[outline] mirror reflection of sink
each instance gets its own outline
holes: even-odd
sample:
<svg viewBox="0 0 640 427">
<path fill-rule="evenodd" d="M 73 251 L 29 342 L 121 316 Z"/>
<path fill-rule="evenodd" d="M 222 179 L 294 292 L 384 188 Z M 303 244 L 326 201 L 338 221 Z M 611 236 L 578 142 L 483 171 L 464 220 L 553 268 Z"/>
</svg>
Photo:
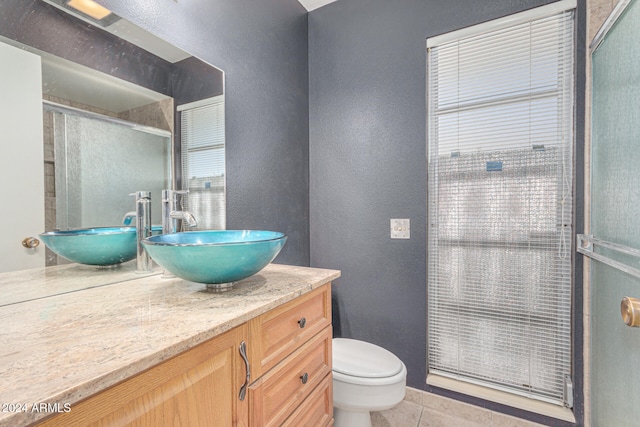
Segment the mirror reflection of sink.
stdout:
<svg viewBox="0 0 640 427">
<path fill-rule="evenodd" d="M 261 270 L 277 256 L 287 240 L 287 236 L 280 232 L 253 230 L 207 230 L 201 231 L 182 232 L 153 236 L 142 240 L 142 244 L 153 260 L 165 269 L 176 276 L 189 281 L 207 284 L 214 288 L 226 288 L 233 286 L 233 282 L 249 277 Z"/>
<path fill-rule="evenodd" d="M 137 251 L 136 227 L 121 226 L 116 227 L 100 227 L 46 232 L 39 235 L 44 244 L 54 252 L 70 261 L 81 264 L 101 266 L 107 266 L 119 264 L 134 259 Z M 162 226 L 152 226 L 152 234 L 161 233 Z"/>
</svg>

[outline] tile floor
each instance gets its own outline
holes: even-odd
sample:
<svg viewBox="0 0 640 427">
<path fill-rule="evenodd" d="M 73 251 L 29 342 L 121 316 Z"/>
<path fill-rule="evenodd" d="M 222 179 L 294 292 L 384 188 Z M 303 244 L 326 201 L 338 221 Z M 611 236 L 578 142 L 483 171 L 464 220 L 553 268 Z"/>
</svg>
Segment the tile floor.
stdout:
<svg viewBox="0 0 640 427">
<path fill-rule="evenodd" d="M 541 427 L 541 425 L 531 422 L 439 396 L 426 393 L 412 388 L 408 388 L 405 400 L 393 409 L 372 413 L 372 427 Z"/>
</svg>

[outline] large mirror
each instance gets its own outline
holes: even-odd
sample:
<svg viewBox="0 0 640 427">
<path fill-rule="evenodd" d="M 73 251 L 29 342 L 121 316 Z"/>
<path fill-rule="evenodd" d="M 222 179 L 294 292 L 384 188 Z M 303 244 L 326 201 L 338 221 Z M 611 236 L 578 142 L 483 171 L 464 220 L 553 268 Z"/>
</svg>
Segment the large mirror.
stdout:
<svg viewBox="0 0 640 427">
<path fill-rule="evenodd" d="M 22 104 L 28 100 L 28 90 L 16 90 L 15 99 L 8 100 L 8 89 L 0 99 L 0 115 L 5 117 L 2 126 L 24 121 L 3 143 L 4 160 L 0 167 L 3 185 L 14 188 L 0 214 L 0 224 L 12 224 L 0 230 L 5 236 L 0 243 L 0 273 L 65 263 L 42 246 L 35 249 L 22 248 L 20 240 L 47 230 L 120 225 L 126 213 L 134 209 L 134 199 L 128 195 L 138 190 L 152 191 L 152 215 L 154 224 L 160 224 L 160 191 L 165 188 L 189 189 L 194 202 L 192 210 L 206 205 L 207 212 L 201 212 L 203 228 L 224 228 L 224 120 L 223 88 L 224 77 L 222 71 L 149 34 L 125 20 L 112 14 L 100 19 L 68 6 L 68 0 L 3 0 L 0 4 L 0 60 L 9 75 L 1 76 L 7 85 L 22 85 L 25 79 L 34 78 L 26 69 L 30 56 L 22 64 L 19 51 L 36 57 L 41 71 L 39 117 L 30 118 Z M 216 138 L 192 142 L 193 152 L 181 152 L 186 140 L 200 131 Z M 29 146 L 39 137 L 39 150 Z M 204 108 L 210 111 L 208 115 L 196 114 Z"/>
</svg>

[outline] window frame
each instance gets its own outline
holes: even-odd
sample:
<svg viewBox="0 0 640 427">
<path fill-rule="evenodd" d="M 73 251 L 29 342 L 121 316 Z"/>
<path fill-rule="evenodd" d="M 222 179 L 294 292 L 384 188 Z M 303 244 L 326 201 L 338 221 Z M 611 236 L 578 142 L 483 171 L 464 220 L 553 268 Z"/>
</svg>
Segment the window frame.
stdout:
<svg viewBox="0 0 640 427">
<path fill-rule="evenodd" d="M 427 162 L 430 163 L 432 159 L 431 135 L 430 128 L 432 124 L 433 104 L 431 97 L 431 84 L 429 80 L 429 68 L 431 64 L 431 56 L 428 51 L 434 47 L 457 40 L 472 36 L 476 36 L 511 27 L 532 20 L 565 12 L 576 8 L 576 0 L 564 0 L 558 2 L 471 27 L 427 39 L 427 141 Z M 480 390 L 487 385 L 482 382 L 469 381 L 465 384 L 455 384 L 457 380 L 453 374 L 450 378 L 445 378 L 431 372 L 429 360 L 430 342 L 428 336 L 427 341 L 427 360 L 428 384 L 451 389 L 497 401 L 505 400 L 514 402 L 518 400 L 517 396 L 502 395 L 501 397 L 496 397 L 496 391 L 510 393 L 508 388 L 495 387 L 491 390 Z M 539 409 L 532 409 L 529 397 L 525 396 L 521 401 L 510 405 L 541 413 L 550 412 L 546 414 L 570 421 L 576 420 L 572 414 L 568 414 L 564 411 L 557 411 L 553 408 Z M 571 149 L 575 149 L 576 138 L 575 129 L 575 66 L 577 59 L 573 50 L 572 64 L 573 74 L 571 97 L 573 101 L 573 123 Z M 427 229 L 431 230 L 430 223 L 432 196 L 428 196 L 428 218 Z M 569 273 L 570 288 L 573 289 L 573 275 Z M 431 266 L 429 250 L 427 256 L 427 269 Z M 576 21 L 574 12 L 573 22 L 574 40 Z M 569 177 L 572 181 L 571 189 L 575 184 L 575 177 Z M 568 338 L 568 345 L 572 347 L 572 337 Z M 571 248 L 567 248 L 568 256 L 571 257 Z M 573 356 L 570 356 L 571 363 L 573 371 Z M 573 231 L 571 231 L 569 240 L 571 243 Z M 432 240 L 428 237 L 428 246 Z M 429 300 L 429 288 L 427 292 Z M 571 217 L 575 214 L 571 212 Z"/>
</svg>

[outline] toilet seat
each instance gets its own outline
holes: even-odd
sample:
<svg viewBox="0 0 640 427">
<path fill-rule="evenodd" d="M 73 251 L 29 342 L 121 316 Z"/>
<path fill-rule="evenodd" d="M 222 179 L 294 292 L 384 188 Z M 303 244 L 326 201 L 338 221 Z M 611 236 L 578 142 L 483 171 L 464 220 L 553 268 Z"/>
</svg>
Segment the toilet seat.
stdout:
<svg viewBox="0 0 640 427">
<path fill-rule="evenodd" d="M 390 379 L 401 373 L 406 369 L 400 359 L 388 350 L 371 343 L 352 339 L 340 338 L 333 338 L 333 368 L 334 376 L 345 377 L 354 377 L 350 381 L 357 381 L 356 378 L 365 379 L 379 379 L 386 383 L 383 379 Z"/>
</svg>

